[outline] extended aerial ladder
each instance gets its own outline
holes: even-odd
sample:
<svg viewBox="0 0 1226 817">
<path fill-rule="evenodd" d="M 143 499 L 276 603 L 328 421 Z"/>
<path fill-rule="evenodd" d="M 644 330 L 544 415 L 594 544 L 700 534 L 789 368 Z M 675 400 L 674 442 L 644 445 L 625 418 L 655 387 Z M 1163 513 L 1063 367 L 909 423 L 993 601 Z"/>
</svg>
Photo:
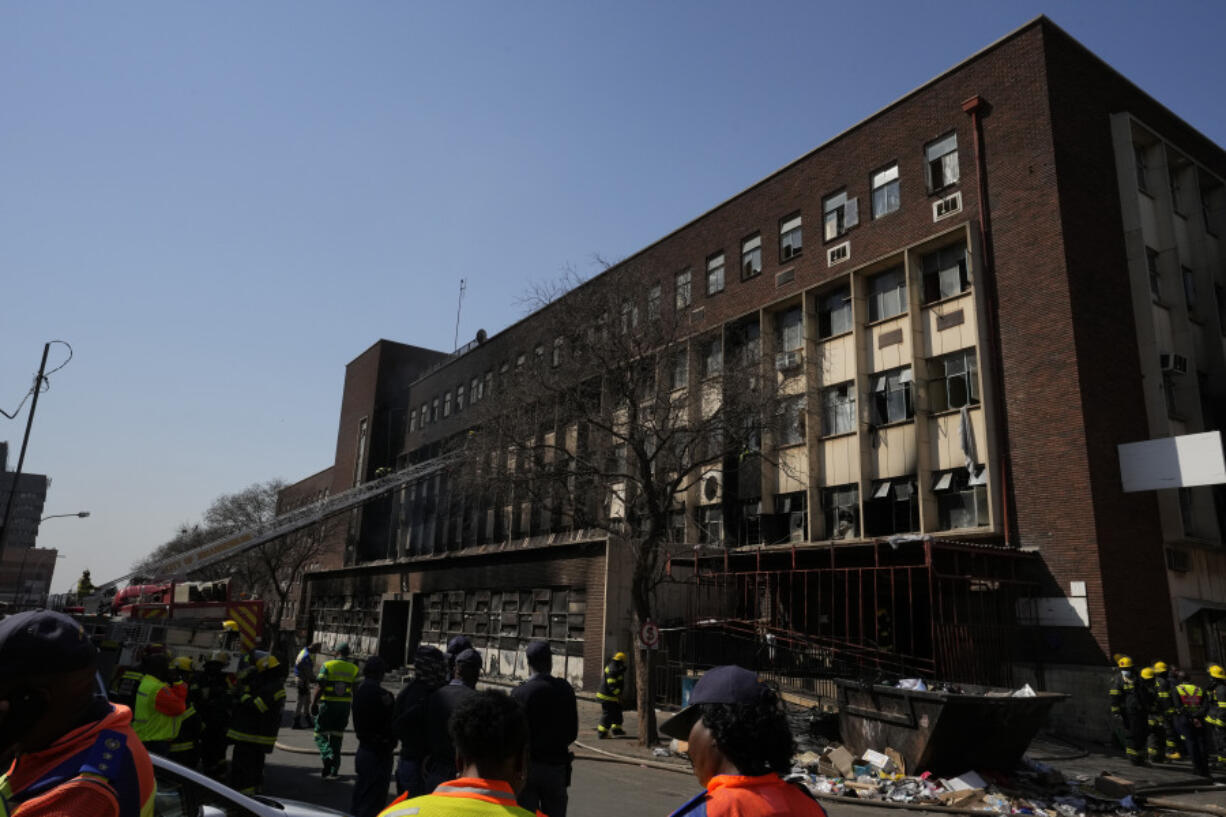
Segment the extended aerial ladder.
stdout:
<svg viewBox="0 0 1226 817">
<path fill-rule="evenodd" d="M 380 477 L 343 492 L 278 516 L 269 524 L 255 527 L 226 536 L 98 585 L 97 590 L 101 591 L 120 584 L 141 573 L 153 572 L 161 576 L 185 576 L 189 573 L 229 559 L 239 554 L 351 510 L 395 491 L 408 483 L 443 469 L 453 461 L 453 457 L 439 457 L 424 463 Z"/>
</svg>

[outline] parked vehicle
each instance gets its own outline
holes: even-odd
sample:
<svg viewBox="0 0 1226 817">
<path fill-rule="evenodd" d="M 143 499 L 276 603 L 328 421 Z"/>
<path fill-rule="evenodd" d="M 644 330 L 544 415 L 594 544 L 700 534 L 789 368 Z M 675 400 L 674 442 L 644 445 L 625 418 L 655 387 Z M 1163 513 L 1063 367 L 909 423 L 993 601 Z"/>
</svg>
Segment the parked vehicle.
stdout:
<svg viewBox="0 0 1226 817">
<path fill-rule="evenodd" d="M 265 795 L 247 796 L 204 775 L 158 755 L 151 755 L 154 767 L 157 790 L 154 809 L 154 817 L 346 817 L 344 813 L 330 808 L 295 800 L 272 797 Z"/>
</svg>

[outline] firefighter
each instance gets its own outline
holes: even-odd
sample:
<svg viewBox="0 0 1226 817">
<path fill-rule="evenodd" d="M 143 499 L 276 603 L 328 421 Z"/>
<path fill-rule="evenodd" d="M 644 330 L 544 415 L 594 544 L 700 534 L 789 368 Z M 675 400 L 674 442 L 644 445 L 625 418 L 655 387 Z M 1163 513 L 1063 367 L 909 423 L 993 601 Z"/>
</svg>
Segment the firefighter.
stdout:
<svg viewBox="0 0 1226 817">
<path fill-rule="evenodd" d="M 312 703 L 311 713 L 315 720 L 314 739 L 319 750 L 323 766 L 321 779 L 338 778 L 344 732 L 349 720 L 354 686 L 359 672 L 358 667 L 349 661 L 350 647 L 346 641 L 337 646 L 337 658 L 325 662 L 317 677 L 317 686 Z"/>
<path fill-rule="evenodd" d="M 309 727 L 311 695 L 311 685 L 315 678 L 315 660 L 314 656 L 318 654 L 322 646 L 321 642 L 314 642 L 303 647 L 295 660 L 293 670 L 297 692 L 296 706 L 292 729 L 305 729 Z"/>
<path fill-rule="evenodd" d="M 1133 671 L 1133 661 L 1128 655 L 1122 655 L 1117 662 L 1118 671 L 1109 690 L 1111 716 L 1123 733 L 1126 751 L 1129 761 L 1134 765 L 1141 766 L 1146 764 L 1144 753 L 1147 740 L 1148 716 L 1148 705 L 1144 687 L 1139 685 Z"/>
<path fill-rule="evenodd" d="M 597 692 L 597 696 L 602 708 L 601 718 L 596 730 L 600 739 L 608 738 L 611 734 L 616 736 L 625 734 L 622 724 L 623 715 L 621 700 L 621 694 L 623 690 L 626 667 L 626 654 L 619 651 L 613 655 L 612 659 L 604 669 L 602 680 Z"/>
<path fill-rule="evenodd" d="M 194 705 L 202 721 L 199 743 L 199 755 L 202 772 L 220 781 L 225 778 L 227 738 L 235 702 L 235 680 L 224 671 L 231 658 L 223 651 L 215 651 L 205 662 L 203 670 L 196 679 Z"/>
<path fill-rule="evenodd" d="M 133 729 L 145 745 L 149 752 L 169 757 L 170 746 L 175 734 L 176 720 L 187 708 L 187 687 L 172 687 L 168 682 L 170 675 L 170 659 L 168 653 L 162 652 L 147 657 L 143 663 L 147 669 L 138 688 L 132 723 Z"/>
<path fill-rule="evenodd" d="M 262 786 L 266 755 L 272 752 L 281 722 L 286 694 L 277 658 L 261 651 L 255 654 L 252 666 L 238 700 L 227 737 L 234 745 L 228 783 L 230 787 L 249 795 L 259 792 Z"/>
<path fill-rule="evenodd" d="M 1165 746 L 1165 756 L 1167 760 L 1179 760 L 1183 758 L 1179 750 L 1179 740 L 1177 731 L 1174 724 L 1175 711 L 1168 665 L 1160 660 L 1153 663 L 1154 681 L 1153 689 L 1156 699 L 1154 708 L 1160 712 L 1161 718 L 1161 724 Z"/>
<path fill-rule="evenodd" d="M 1211 726 L 1216 764 L 1220 767 L 1226 767 L 1226 670 L 1220 664 L 1212 664 L 1208 669 L 1212 680 L 1208 696 L 1208 710 L 1205 721 Z"/>
<path fill-rule="evenodd" d="M 114 703 L 121 704 L 134 710 L 137 691 L 144 674 L 140 669 L 130 668 L 116 673 L 108 690 L 108 698 Z"/>
<path fill-rule="evenodd" d="M 1174 674 L 1176 683 L 1174 690 L 1175 710 L 1175 725 L 1184 742 L 1195 773 L 1202 776 L 1208 776 L 1208 764 L 1204 741 L 1204 723 L 1208 701 L 1202 689 L 1189 681 L 1185 672 L 1177 669 Z"/>
<path fill-rule="evenodd" d="M 192 690 L 192 682 L 194 674 L 192 660 L 186 656 L 178 656 L 171 661 L 172 687 L 185 687 L 187 706 L 183 713 L 176 717 L 175 732 L 170 748 L 170 758 L 189 768 L 196 768 L 199 758 L 198 742 L 201 728 L 201 720 L 194 705 Z"/>
<path fill-rule="evenodd" d="M 1163 762 L 1165 758 L 1164 734 L 1162 714 L 1159 706 L 1154 684 L 1156 677 L 1152 667 L 1145 667 L 1140 670 L 1141 685 L 1145 690 L 1146 699 L 1149 705 L 1147 716 L 1148 733 L 1147 740 L 1147 753 L 1149 762 L 1154 763 Z"/>
</svg>

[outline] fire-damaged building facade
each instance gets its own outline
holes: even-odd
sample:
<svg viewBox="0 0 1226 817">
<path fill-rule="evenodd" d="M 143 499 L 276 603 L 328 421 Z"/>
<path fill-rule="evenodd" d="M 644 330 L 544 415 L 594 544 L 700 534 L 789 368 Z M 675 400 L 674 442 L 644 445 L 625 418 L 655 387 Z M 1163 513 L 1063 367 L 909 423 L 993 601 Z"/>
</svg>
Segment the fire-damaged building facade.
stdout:
<svg viewBox="0 0 1226 817">
<path fill-rule="evenodd" d="M 1055 718 L 1083 734 L 1105 733 L 1104 681 L 1112 652 L 1127 652 L 1144 664 L 1160 659 L 1197 671 L 1226 657 L 1226 494 L 1220 484 L 1124 493 L 1118 445 L 1221 429 L 1226 408 L 1226 153 L 1045 19 L 1040 17 L 610 269 L 596 281 L 654 270 L 655 285 L 627 287 L 627 317 L 672 310 L 690 329 L 689 353 L 670 374 L 681 398 L 718 379 L 723 359 L 747 336 L 783 389 L 779 411 L 794 419 L 761 456 L 708 462 L 676 507 L 658 603 L 661 638 L 652 683 L 659 699 L 677 699 L 682 674 L 729 660 L 752 666 L 798 692 L 825 695 L 834 677 L 910 676 L 1017 686 L 1024 682 L 1074 695 Z M 485 494 L 455 495 L 435 454 L 472 428 L 477 407 L 496 396 L 519 366 L 555 355 L 567 331 L 554 310 L 535 314 L 449 355 L 380 341 L 364 379 L 347 375 L 335 465 L 285 491 L 286 508 L 405 468 L 419 476 L 332 525 L 326 556 L 307 578 L 297 620 L 303 633 L 331 644 L 343 638 L 400 666 L 415 646 L 466 633 L 485 654 L 487 672 L 511 677 L 526 672 L 522 648 L 532 638 L 553 642 L 557 673 L 591 690 L 609 653 L 635 648 L 623 541 L 548 512 L 505 513 Z"/>
</svg>

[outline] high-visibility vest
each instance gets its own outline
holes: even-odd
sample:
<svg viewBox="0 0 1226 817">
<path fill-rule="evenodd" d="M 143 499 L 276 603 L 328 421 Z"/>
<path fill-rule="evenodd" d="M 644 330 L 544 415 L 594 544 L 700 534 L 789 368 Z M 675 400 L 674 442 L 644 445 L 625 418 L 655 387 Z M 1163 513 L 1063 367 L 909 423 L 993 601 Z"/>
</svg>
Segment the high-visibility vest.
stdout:
<svg viewBox="0 0 1226 817">
<path fill-rule="evenodd" d="M 1204 695 L 1203 690 L 1195 684 L 1187 683 L 1176 686 L 1175 691 L 1181 707 L 1184 712 L 1194 711 L 1200 708 Z"/>
<path fill-rule="evenodd" d="M 142 679 L 138 689 L 131 726 L 144 743 L 172 740 L 176 736 L 178 721 L 176 717 L 163 714 L 156 707 L 156 697 L 161 690 L 168 687 L 166 683 L 147 673 Z"/>
<path fill-rule="evenodd" d="M 518 805 L 509 783 L 475 778 L 461 778 L 440 783 L 431 794 L 395 801 L 380 813 L 379 817 L 493 817 L 534 817 L 533 812 Z"/>
<path fill-rule="evenodd" d="M 353 688 L 360 670 L 355 664 L 343 659 L 334 659 L 325 662 L 318 676 L 318 680 L 323 686 L 322 701 L 352 702 Z"/>
<path fill-rule="evenodd" d="M 0 774 L 0 817 L 9 817 L 26 801 L 48 793 L 58 786 L 81 778 L 109 787 L 117 796 L 120 817 L 154 817 L 155 783 L 151 773 L 146 779 L 138 770 L 129 745 L 132 733 L 105 728 L 98 731 L 96 739 L 49 770 L 19 792 L 12 791 L 8 773 Z M 114 712 L 104 723 L 116 725 Z"/>
</svg>

